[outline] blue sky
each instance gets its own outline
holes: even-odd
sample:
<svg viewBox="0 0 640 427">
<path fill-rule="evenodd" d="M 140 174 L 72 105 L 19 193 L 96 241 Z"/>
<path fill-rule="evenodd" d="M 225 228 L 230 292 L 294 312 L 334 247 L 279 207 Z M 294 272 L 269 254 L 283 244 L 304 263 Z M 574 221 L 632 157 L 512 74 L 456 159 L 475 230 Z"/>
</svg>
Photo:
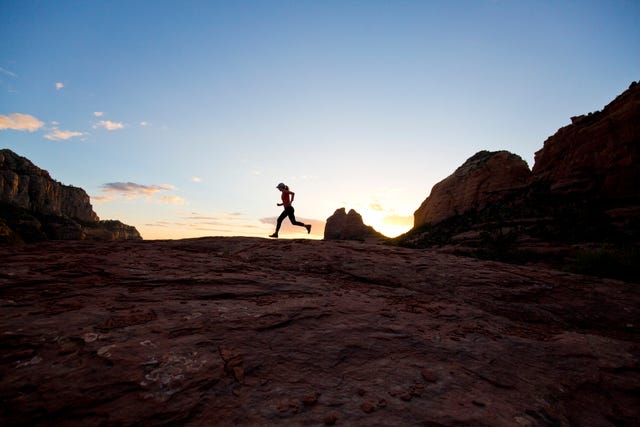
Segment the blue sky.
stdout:
<svg viewBox="0 0 640 427">
<path fill-rule="evenodd" d="M 389 235 L 399 234 L 412 226 L 412 215 L 433 187 L 479 150 L 508 150 L 522 156 L 531 166 L 545 139 L 570 122 L 569 117 L 601 109 L 640 76 L 640 2 L 634 0 L 572 1 L 461 0 L 457 1 L 62 1 L 0 0 L 0 148 L 9 148 L 50 172 L 56 180 L 86 189 L 100 219 L 117 219 L 137 227 L 145 238 L 175 238 L 214 235 L 266 236 L 273 231 L 274 218 L 279 214 L 277 183 L 286 182 L 296 193 L 296 216 L 315 225 L 312 237 L 321 237 L 323 222 L 339 207 L 359 210 L 366 222 Z M 285 226 L 281 237 L 301 237 L 300 230 Z"/>
</svg>

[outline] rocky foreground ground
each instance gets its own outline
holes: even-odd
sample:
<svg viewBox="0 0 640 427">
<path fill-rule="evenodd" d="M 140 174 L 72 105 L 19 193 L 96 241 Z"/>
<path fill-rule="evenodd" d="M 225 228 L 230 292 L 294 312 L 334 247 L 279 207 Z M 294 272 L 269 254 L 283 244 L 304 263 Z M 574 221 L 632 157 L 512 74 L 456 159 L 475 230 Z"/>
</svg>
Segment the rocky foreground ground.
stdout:
<svg viewBox="0 0 640 427">
<path fill-rule="evenodd" d="M 353 242 L 238 238 L 207 238 L 175 241 L 55 242 L 0 248 L 0 425 L 83 425 L 87 426 L 226 425 L 489 425 L 493 426 L 590 425 L 639 425 L 640 419 L 640 286 L 542 269 L 458 257 L 435 252 Z"/>
</svg>

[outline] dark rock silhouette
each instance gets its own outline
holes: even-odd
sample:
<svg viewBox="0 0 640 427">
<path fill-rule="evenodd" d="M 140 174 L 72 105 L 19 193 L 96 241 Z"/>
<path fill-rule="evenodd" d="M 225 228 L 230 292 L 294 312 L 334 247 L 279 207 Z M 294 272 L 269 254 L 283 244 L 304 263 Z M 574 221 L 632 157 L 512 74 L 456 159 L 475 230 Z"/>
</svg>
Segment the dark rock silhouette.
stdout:
<svg viewBox="0 0 640 427">
<path fill-rule="evenodd" d="M 560 266 L 573 262 L 583 253 L 599 248 L 609 252 L 608 258 L 623 260 L 627 266 L 609 266 L 613 274 L 622 267 L 636 271 L 634 280 L 640 280 L 640 274 L 634 264 L 640 264 L 637 248 L 640 243 L 640 128 L 640 85 L 634 83 L 600 112 L 572 118 L 572 124 L 562 128 L 545 141 L 543 148 L 536 153 L 536 162 L 530 174 L 519 157 L 505 152 L 479 152 L 449 177 L 434 186 L 431 194 L 416 212 L 414 228 L 394 241 L 399 244 L 416 247 L 445 246 L 454 252 L 513 262 L 542 262 L 548 265 Z"/>
<path fill-rule="evenodd" d="M 52 179 L 48 172 L 39 168 L 27 159 L 7 149 L 1 149 L 0 157 L 0 243 L 27 242 L 46 240 L 108 240 L 141 239 L 140 235 L 134 227 L 123 224 L 118 221 L 100 221 L 90 203 L 89 197 L 83 189 L 62 184 Z"/>
<path fill-rule="evenodd" d="M 339 208 L 326 221 L 324 236 L 324 240 L 381 240 L 386 238 L 372 227 L 364 224 L 362 217 L 359 213 L 352 209 L 347 213 L 345 208 Z"/>
<path fill-rule="evenodd" d="M 175 241 L 106 242 L 62 241 L 0 248 L 0 325 L 0 424 L 8 426 L 47 425 L 199 426 L 220 425 L 309 425 L 574 426 L 640 424 L 640 343 L 640 287 L 634 284 L 451 255 L 431 249 L 414 249 L 350 241 L 272 240 L 249 238 L 207 238 Z"/>
</svg>

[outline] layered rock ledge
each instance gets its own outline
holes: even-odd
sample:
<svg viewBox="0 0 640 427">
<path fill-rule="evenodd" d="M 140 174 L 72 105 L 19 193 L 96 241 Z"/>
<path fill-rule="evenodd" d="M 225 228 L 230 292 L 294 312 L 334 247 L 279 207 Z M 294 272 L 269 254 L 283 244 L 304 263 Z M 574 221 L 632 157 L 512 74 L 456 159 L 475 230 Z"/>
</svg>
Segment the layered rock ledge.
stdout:
<svg viewBox="0 0 640 427">
<path fill-rule="evenodd" d="M 177 241 L 104 242 L 66 241 L 0 248 L 0 425 L 130 426 L 191 425 L 457 425 L 526 426 L 559 425 L 638 425 L 640 421 L 640 287 L 627 283 L 461 257 L 436 252 L 346 241 L 272 240 L 248 238 L 209 238 Z"/>
<path fill-rule="evenodd" d="M 62 184 L 52 178 L 48 172 L 36 166 L 29 160 L 7 149 L 1 149 L 0 154 L 0 243 L 17 243 L 49 240 L 140 240 L 141 236 L 135 228 L 115 220 L 100 221 L 98 215 L 94 212 L 88 194 L 81 188 Z"/>
</svg>

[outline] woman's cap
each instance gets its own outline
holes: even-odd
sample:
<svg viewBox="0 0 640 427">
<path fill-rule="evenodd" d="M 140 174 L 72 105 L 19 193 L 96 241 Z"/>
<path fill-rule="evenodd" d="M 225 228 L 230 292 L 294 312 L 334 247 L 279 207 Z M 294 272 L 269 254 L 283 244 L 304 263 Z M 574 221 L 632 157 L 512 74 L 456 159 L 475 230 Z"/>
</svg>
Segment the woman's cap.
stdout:
<svg viewBox="0 0 640 427">
<path fill-rule="evenodd" d="M 286 187 L 287 186 L 283 183 L 279 183 L 276 188 L 278 189 L 282 189 Z"/>
</svg>

